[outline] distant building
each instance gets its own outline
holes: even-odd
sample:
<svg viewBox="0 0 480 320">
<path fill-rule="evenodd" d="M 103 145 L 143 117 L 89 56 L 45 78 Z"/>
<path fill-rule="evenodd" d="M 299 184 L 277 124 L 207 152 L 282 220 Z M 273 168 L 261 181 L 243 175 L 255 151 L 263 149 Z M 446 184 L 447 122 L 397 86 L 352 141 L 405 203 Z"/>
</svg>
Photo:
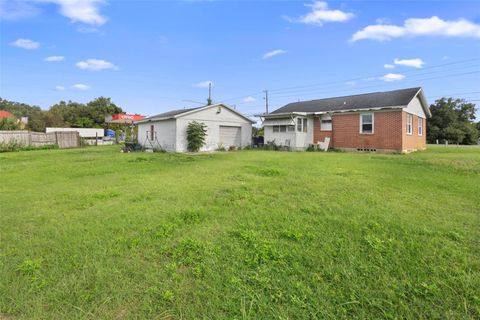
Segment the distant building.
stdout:
<svg viewBox="0 0 480 320">
<path fill-rule="evenodd" d="M 1 110 L 0 111 L 0 119 L 5 118 L 16 119 L 16 117 L 11 113 L 7 111 Z"/>
</svg>

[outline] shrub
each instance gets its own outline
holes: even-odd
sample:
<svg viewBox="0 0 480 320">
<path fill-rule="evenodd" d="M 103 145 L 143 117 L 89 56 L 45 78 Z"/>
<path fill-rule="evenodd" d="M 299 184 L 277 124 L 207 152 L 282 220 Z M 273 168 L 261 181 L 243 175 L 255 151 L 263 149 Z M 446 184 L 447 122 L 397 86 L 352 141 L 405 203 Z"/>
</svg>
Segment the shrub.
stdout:
<svg viewBox="0 0 480 320">
<path fill-rule="evenodd" d="M 9 152 L 18 151 L 24 148 L 25 148 L 25 144 L 21 142 L 14 139 L 11 139 L 11 140 L 4 142 L 0 142 L 0 152 Z"/>
<path fill-rule="evenodd" d="M 54 149 L 58 149 L 58 145 L 54 144 L 49 144 L 38 146 L 29 146 L 21 142 L 14 139 L 12 139 L 6 142 L 0 142 L 0 153 L 5 152 L 27 151 L 32 150 L 41 150 Z"/>
<path fill-rule="evenodd" d="M 205 145 L 206 131 L 206 127 L 207 127 L 204 123 L 200 123 L 195 121 L 193 121 L 188 124 L 187 129 L 187 143 L 188 141 L 187 147 L 189 151 L 193 152 L 197 152 L 199 151 L 201 147 Z"/>
</svg>

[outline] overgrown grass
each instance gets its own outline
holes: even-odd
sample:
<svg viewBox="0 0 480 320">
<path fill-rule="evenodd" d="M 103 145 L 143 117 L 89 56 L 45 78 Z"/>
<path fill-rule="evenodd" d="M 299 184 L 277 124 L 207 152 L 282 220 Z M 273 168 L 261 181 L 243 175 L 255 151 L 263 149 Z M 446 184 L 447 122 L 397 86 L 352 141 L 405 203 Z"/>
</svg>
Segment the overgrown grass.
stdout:
<svg viewBox="0 0 480 320">
<path fill-rule="evenodd" d="M 333 319 L 479 319 L 480 312 L 480 149 L 432 148 L 428 151 L 406 155 L 248 151 L 199 155 L 131 153 L 123 154 L 115 146 L 70 150 L 51 150 L 0 154 L 0 318 L 15 319 L 178 319 L 303 319 L 310 318 Z"/>
</svg>

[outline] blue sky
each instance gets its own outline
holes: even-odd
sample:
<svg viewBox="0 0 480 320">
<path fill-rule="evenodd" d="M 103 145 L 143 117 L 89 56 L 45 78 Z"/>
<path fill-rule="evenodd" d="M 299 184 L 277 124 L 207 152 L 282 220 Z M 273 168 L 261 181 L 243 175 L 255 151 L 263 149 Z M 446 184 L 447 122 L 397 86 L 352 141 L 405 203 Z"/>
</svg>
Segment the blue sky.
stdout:
<svg viewBox="0 0 480 320">
<path fill-rule="evenodd" d="M 99 96 L 107 96 L 129 113 L 156 114 L 170 109 L 197 106 L 207 98 L 206 82 L 213 82 L 213 101 L 230 103 L 248 116 L 265 110 L 262 90 L 268 89 L 271 110 L 293 101 L 419 86 L 424 87 L 429 102 L 443 95 L 463 98 L 480 103 L 480 1 L 337 1 L 319 2 L 297 1 L 153 1 L 51 0 L 1 1 L 0 7 L 0 97 L 8 99 L 38 105 L 45 109 L 62 99 L 85 102 Z"/>
</svg>

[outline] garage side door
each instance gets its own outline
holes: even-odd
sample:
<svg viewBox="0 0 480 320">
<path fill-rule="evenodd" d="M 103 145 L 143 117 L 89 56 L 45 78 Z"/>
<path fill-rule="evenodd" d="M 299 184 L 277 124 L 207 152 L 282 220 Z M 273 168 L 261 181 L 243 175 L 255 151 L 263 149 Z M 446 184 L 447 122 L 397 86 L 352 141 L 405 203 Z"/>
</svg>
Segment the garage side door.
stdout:
<svg viewBox="0 0 480 320">
<path fill-rule="evenodd" d="M 219 141 L 223 146 L 227 148 L 231 146 L 241 147 L 241 127 L 225 126 L 220 126 L 220 137 Z"/>
</svg>

